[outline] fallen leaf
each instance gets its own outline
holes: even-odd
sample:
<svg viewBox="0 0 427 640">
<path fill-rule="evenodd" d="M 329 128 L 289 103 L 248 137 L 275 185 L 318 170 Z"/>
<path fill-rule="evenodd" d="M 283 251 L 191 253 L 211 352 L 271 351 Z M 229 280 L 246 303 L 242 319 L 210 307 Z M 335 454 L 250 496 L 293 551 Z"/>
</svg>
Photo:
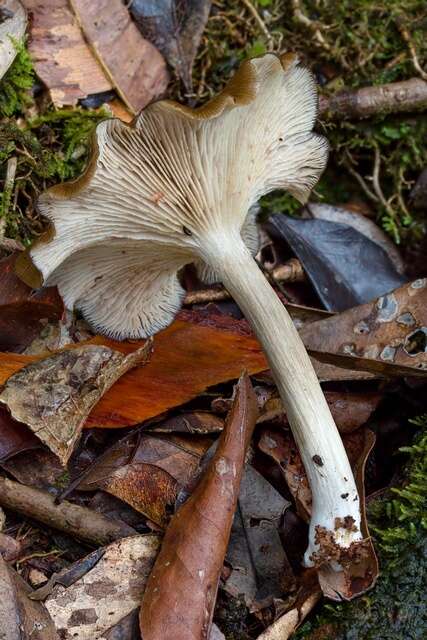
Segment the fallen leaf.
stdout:
<svg viewBox="0 0 427 640">
<path fill-rule="evenodd" d="M 19 453 L 12 458 L 5 461 L 0 461 L 1 467 L 22 484 L 33 486 L 48 491 L 52 494 L 59 493 L 59 486 L 65 474 L 65 469 L 57 457 L 50 451 L 40 447 L 40 441 L 38 441 L 38 449 Z M 21 428 L 23 426 L 17 423 Z"/>
<path fill-rule="evenodd" d="M 92 94 L 106 92 L 112 89 L 112 84 L 98 63 L 86 42 L 67 0 L 23 0 L 23 4 L 30 14 L 30 31 L 29 50 L 37 74 L 47 87 L 55 107 L 75 106 L 78 100 Z"/>
<path fill-rule="evenodd" d="M 222 431 L 224 425 L 224 421 L 216 415 L 207 411 L 193 411 L 191 412 L 184 412 L 170 417 L 150 427 L 150 431 L 154 431 L 158 433 L 176 433 L 203 434 L 218 433 Z"/>
<path fill-rule="evenodd" d="M 165 92 L 168 82 L 168 75 L 163 57 L 150 42 L 142 37 L 121 0 L 70 0 L 70 4 L 76 16 L 85 38 L 110 81 L 126 105 L 132 112 L 137 113 L 152 101 L 159 98 Z"/>
<path fill-rule="evenodd" d="M 40 448 L 41 444 L 37 437 L 26 426 L 21 424 L 12 418 L 6 408 L 0 405 L 0 463 L 4 462 L 18 453 L 32 449 Z"/>
<path fill-rule="evenodd" d="M 372 431 L 362 428 L 356 431 L 343 435 L 343 442 L 354 474 L 359 495 L 362 514 L 362 534 L 365 540 L 364 553 L 346 566 L 345 571 L 335 572 L 330 568 L 330 563 L 321 563 L 317 566 L 320 585 L 324 594 L 332 600 L 350 599 L 363 593 L 374 585 L 378 574 L 378 564 L 368 530 L 365 509 L 364 470 L 366 461 L 375 441 L 375 436 Z M 292 436 L 289 432 L 268 429 L 264 428 L 259 444 L 261 451 L 270 456 L 277 462 L 284 476 L 290 490 L 295 500 L 298 514 L 308 522 L 311 515 L 311 492 L 306 474 L 299 454 Z M 347 494 L 342 494 L 343 501 L 348 498 Z"/>
<path fill-rule="evenodd" d="M 37 337 L 48 322 L 59 321 L 64 312 L 64 306 L 56 287 L 43 288 L 38 290 L 33 290 L 14 274 L 14 266 L 17 256 L 13 255 L 0 260 L 0 350 L 18 352 L 22 351 Z"/>
<path fill-rule="evenodd" d="M 95 640 L 102 637 L 112 627 L 139 606 L 149 573 L 151 569 L 158 550 L 158 538 L 153 535 L 137 535 L 117 541 L 109 545 L 93 566 L 90 556 L 89 569 L 86 573 L 85 559 L 74 564 L 61 574 L 60 580 L 69 586 L 58 583 L 54 586 L 44 602 L 62 640 Z M 83 574 L 75 579 L 83 562 Z M 71 576 L 67 581 L 67 574 Z M 39 597 L 38 592 L 34 596 Z"/>
<path fill-rule="evenodd" d="M 168 507 L 171 511 L 179 492 L 197 472 L 201 458 L 210 445 L 210 441 L 205 439 L 188 439 L 178 436 L 172 436 L 167 439 L 161 436 L 139 434 L 135 435 L 131 434 L 129 438 L 122 440 L 104 453 L 89 469 L 78 483 L 73 483 L 72 487 L 85 491 L 101 489 L 122 500 L 160 526 L 165 527 Z"/>
<path fill-rule="evenodd" d="M 318 359 L 351 368 L 358 368 L 388 375 L 427 376 L 427 279 L 420 279 L 407 284 L 384 296 L 370 303 L 358 306 L 326 319 L 304 326 L 301 330 L 300 335 L 310 353 Z"/>
<path fill-rule="evenodd" d="M 236 391 L 234 404 L 218 443 L 217 449 L 196 489 L 172 519 L 165 535 L 161 549 L 147 583 L 140 612 L 140 630 L 144 640 L 174 640 L 181 638 L 198 640 L 209 635 L 219 579 L 228 542 L 243 469 L 246 450 L 251 438 L 257 415 L 256 400 L 248 377 L 245 373 L 240 379 Z"/>
<path fill-rule="evenodd" d="M 343 311 L 356 305 L 365 303 L 402 285 L 407 280 L 396 271 L 388 256 L 380 246 L 352 227 L 344 224 L 317 219 L 297 219 L 281 214 L 275 214 L 269 218 L 268 231 L 273 238 L 287 242 L 298 257 L 325 308 L 332 311 Z"/>
<path fill-rule="evenodd" d="M 377 407 L 382 397 L 381 393 L 371 392 L 359 393 L 351 392 L 325 391 L 324 394 L 338 429 L 342 432 L 347 432 L 357 429 L 367 421 L 372 413 Z M 257 397 L 259 412 L 258 424 L 273 421 L 279 419 L 287 425 L 286 414 L 279 393 L 275 387 L 255 386 L 254 390 Z M 218 398 L 214 399 L 211 404 L 212 409 L 219 413 L 224 413 L 230 409 L 232 398 Z"/>
<path fill-rule="evenodd" d="M 404 263 L 397 247 L 388 235 L 374 222 L 363 214 L 345 208 L 327 204 L 310 202 L 306 205 L 305 209 L 310 217 L 315 219 L 344 224 L 351 227 L 372 241 L 383 249 L 393 264 L 398 273 L 404 273 Z"/>
<path fill-rule="evenodd" d="M 251 611 L 258 610 L 272 604 L 274 599 L 283 597 L 294 586 L 295 580 L 280 539 L 279 528 L 284 511 L 290 505 L 263 476 L 250 465 L 246 465 L 242 478 L 237 508 L 234 519 L 226 559 L 232 569 L 230 575 L 226 580 L 223 588 L 234 597 L 243 596 L 246 604 Z"/>
<path fill-rule="evenodd" d="M 152 0 L 148 2 L 144 0 L 133 0 L 130 4 L 129 9 L 141 33 L 160 50 L 169 64 L 175 71 L 177 76 L 181 78 L 187 91 L 192 91 L 192 68 L 199 44 L 210 12 L 211 0 Z"/>
<path fill-rule="evenodd" d="M 152 342 L 147 342 L 146 346 L 125 357 L 120 353 L 104 346 L 89 345 L 63 351 L 57 354 L 29 365 L 9 378 L 0 394 L 0 403 L 6 405 L 14 419 L 29 426 L 32 431 L 56 454 L 64 465 L 69 459 L 82 427 L 90 411 L 100 398 L 114 383 L 122 375 L 131 368 L 145 363 L 149 356 Z"/>
<path fill-rule="evenodd" d="M 22 41 L 25 34 L 27 23 L 26 13 L 20 1 L 18 0 L 3 0 L 0 9 L 0 80 L 1 80 L 15 59 L 17 52 L 17 47 Z"/>
<path fill-rule="evenodd" d="M 27 596 L 32 590 L 25 582 L 0 556 L 0 637 L 4 640 L 58 640 L 54 625 L 42 603 L 31 601 Z"/>
</svg>

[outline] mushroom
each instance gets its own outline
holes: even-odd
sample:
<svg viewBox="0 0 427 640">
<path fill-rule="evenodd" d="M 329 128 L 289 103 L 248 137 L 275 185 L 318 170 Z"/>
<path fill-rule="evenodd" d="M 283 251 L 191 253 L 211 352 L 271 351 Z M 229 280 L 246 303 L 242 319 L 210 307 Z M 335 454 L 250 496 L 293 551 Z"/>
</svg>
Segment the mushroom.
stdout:
<svg viewBox="0 0 427 640">
<path fill-rule="evenodd" d="M 270 53 L 244 62 L 223 91 L 201 108 L 191 109 L 169 100 L 156 102 L 144 109 L 131 126 L 113 118 L 100 123 L 96 131 L 96 148 L 85 174 L 76 181 L 55 186 L 40 196 L 38 208 L 53 223 L 50 237 L 32 247 L 31 258 L 46 285 L 57 285 L 68 308 L 77 307 L 97 331 L 118 339 L 147 337 L 169 325 L 180 307 L 184 294 L 176 273 L 187 263 L 197 262 L 206 276 L 222 281 L 251 324 L 263 348 L 286 410 L 311 486 L 313 501 L 306 565 L 328 563 L 338 572 L 354 554 L 354 546 L 361 541 L 359 497 L 346 453 L 306 350 L 285 308 L 254 261 L 245 241 L 254 249 L 254 219 L 248 212 L 264 193 L 283 188 L 304 203 L 326 164 L 328 149 L 326 139 L 311 132 L 317 115 L 317 95 L 314 79 L 292 53 L 279 57 Z"/>
</svg>

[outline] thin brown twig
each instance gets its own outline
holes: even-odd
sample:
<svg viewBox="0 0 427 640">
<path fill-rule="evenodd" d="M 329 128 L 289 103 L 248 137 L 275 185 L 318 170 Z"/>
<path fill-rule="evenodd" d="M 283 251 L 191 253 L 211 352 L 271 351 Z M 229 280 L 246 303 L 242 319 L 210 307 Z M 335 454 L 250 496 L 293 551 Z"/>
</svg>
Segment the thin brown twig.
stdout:
<svg viewBox="0 0 427 640">
<path fill-rule="evenodd" d="M 398 29 L 403 39 L 407 45 L 412 61 L 414 68 L 423 80 L 427 81 L 427 72 L 424 71 L 418 59 L 417 53 L 409 31 L 401 19 L 397 19 L 397 25 Z"/>
<path fill-rule="evenodd" d="M 375 145 L 374 150 L 374 167 L 372 177 L 372 184 L 374 191 L 378 198 L 378 199 L 384 207 L 389 215 L 393 218 L 395 217 L 395 213 L 389 202 L 386 199 L 382 190 L 380 182 L 380 174 L 381 158 L 380 151 L 378 145 Z"/>
<path fill-rule="evenodd" d="M 379 200 L 378 197 L 371 191 L 363 177 L 356 171 L 352 165 L 353 160 L 347 148 L 345 150 L 346 157 L 343 162 L 348 171 L 357 181 L 360 185 L 362 189 L 369 198 L 370 199 L 378 204 Z"/>
</svg>

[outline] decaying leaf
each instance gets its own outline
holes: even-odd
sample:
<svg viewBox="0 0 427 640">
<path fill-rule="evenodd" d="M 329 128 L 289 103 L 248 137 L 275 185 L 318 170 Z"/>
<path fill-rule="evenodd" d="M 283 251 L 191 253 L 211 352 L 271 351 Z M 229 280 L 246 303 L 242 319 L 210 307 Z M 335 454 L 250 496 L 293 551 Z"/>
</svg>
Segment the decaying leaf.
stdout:
<svg viewBox="0 0 427 640">
<path fill-rule="evenodd" d="M 196 489 L 172 519 L 166 532 L 160 552 L 148 581 L 141 608 L 140 617 L 141 634 L 144 640 L 175 640 L 179 638 L 198 640 L 209 636 L 218 583 L 228 542 L 243 469 L 246 450 L 251 438 L 257 415 L 256 399 L 247 374 L 241 377 L 236 390 L 235 401 L 219 440 L 217 449 Z"/>
<path fill-rule="evenodd" d="M 6 73 L 15 58 L 17 51 L 16 45 L 21 43 L 26 31 L 27 21 L 26 13 L 20 1 L 18 0 L 3 0 L 0 9 L 0 80 Z"/>
<path fill-rule="evenodd" d="M 359 393 L 351 392 L 325 391 L 325 396 L 337 427 L 342 432 L 348 432 L 356 429 L 365 423 L 378 405 L 382 397 L 380 393 L 371 392 Z M 254 389 L 257 397 L 259 412 L 260 413 L 257 424 L 273 421 L 279 418 L 287 423 L 285 411 L 280 397 L 276 388 L 258 385 Z M 230 409 L 232 398 L 218 398 L 213 400 L 211 404 L 213 410 L 219 413 L 224 413 Z"/>
<path fill-rule="evenodd" d="M 283 498 L 265 478 L 250 465 L 246 464 L 241 483 L 238 503 L 233 523 L 226 559 L 231 567 L 231 572 L 225 581 L 224 590 L 236 597 L 243 596 L 247 606 L 253 611 L 270 605 L 275 598 L 282 598 L 294 585 L 294 576 L 289 566 L 279 533 L 279 526 L 284 512 L 290 503 Z"/>
<path fill-rule="evenodd" d="M 168 76 L 163 58 L 157 49 L 147 40 L 142 37 L 121 0 L 70 0 L 70 4 L 86 39 L 105 73 L 126 105 L 132 112 L 137 113 L 154 99 L 158 98 L 165 92 L 168 82 Z"/>
<path fill-rule="evenodd" d="M 74 581 L 80 565 L 85 563 L 85 559 L 76 563 L 66 570 L 72 577 L 69 586 L 55 585 L 45 601 L 45 605 L 55 625 L 62 640 L 95 640 L 103 637 L 108 630 L 139 606 L 148 576 L 158 550 L 158 538 L 153 535 L 138 535 L 120 540 L 109 545 L 101 557 L 89 571 Z M 67 579 L 64 571 L 60 581 Z"/>
<path fill-rule="evenodd" d="M 166 89 L 168 78 L 164 61 L 157 49 L 142 37 L 131 20 L 125 6 L 118 0 L 93 0 L 89 2 L 74 0 L 70 3 L 65 0 L 22 0 L 31 17 L 30 51 L 38 75 L 48 87 L 53 103 L 59 107 L 76 104 L 78 100 L 97 93 L 107 92 L 115 88 L 134 114 L 152 100 L 159 97 Z"/>
<path fill-rule="evenodd" d="M 45 607 L 41 603 L 30 600 L 27 595 L 33 591 L 26 583 L 0 556 L 0 636 L 2 640 L 59 640 L 54 625 Z"/>
<path fill-rule="evenodd" d="M 320 360 L 346 367 L 371 371 L 388 375 L 427 376 L 427 279 L 417 279 L 374 301 L 303 327 L 300 334 L 310 353 Z"/>
<path fill-rule="evenodd" d="M 318 219 L 298 219 L 280 214 L 269 217 L 268 230 L 274 238 L 285 240 L 291 247 L 303 265 L 304 269 L 326 309 L 333 311 L 343 311 L 356 305 L 365 303 L 402 285 L 407 279 L 398 273 L 383 248 L 352 227 L 344 224 Z"/>
<path fill-rule="evenodd" d="M 29 429 L 12 418 L 6 408 L 0 405 L 0 463 L 21 452 L 40 447 L 40 441 Z"/>
<path fill-rule="evenodd" d="M 182 80 L 187 91 L 192 91 L 192 66 L 209 13 L 212 0 L 152 0 L 148 2 L 144 0 L 133 0 L 129 7 L 132 15 L 142 34 L 159 49 L 173 69 Z"/>
<path fill-rule="evenodd" d="M 21 352 L 39 335 L 45 325 L 49 322 L 58 321 L 64 313 L 63 303 L 55 286 L 34 291 L 15 275 L 13 267 L 17 256 L 10 256 L 0 260 L 0 279 L 1 283 L 0 300 L 0 351 L 8 351 Z"/>
<path fill-rule="evenodd" d="M 91 409 L 118 378 L 131 368 L 145 363 L 149 356 L 152 342 L 147 342 L 145 346 L 126 356 L 105 346 L 88 345 L 62 351 L 55 355 L 29 365 L 9 378 L 0 394 L 0 404 L 6 405 L 14 419 L 27 425 L 59 458 L 65 464 L 69 458 L 82 427 Z"/>
<path fill-rule="evenodd" d="M 193 411 L 191 412 L 184 412 L 170 417 L 152 426 L 150 430 L 159 433 L 174 433 L 203 434 L 218 433 L 223 430 L 224 422 L 219 416 L 207 411 Z"/>
<path fill-rule="evenodd" d="M 96 461 L 75 487 L 84 491 L 102 489 L 122 500 L 160 526 L 166 525 L 167 509 L 173 507 L 179 492 L 197 472 L 202 456 L 210 445 L 210 441 L 203 438 L 190 439 L 177 435 L 166 437 L 140 434 L 136 437 L 132 435 L 113 446 Z"/>
<path fill-rule="evenodd" d="M 321 558 L 316 564 L 318 570 L 319 582 L 323 592 L 327 597 L 336 600 L 353 598 L 371 588 L 375 582 L 378 574 L 378 566 L 377 561 L 368 530 L 365 511 L 364 471 L 366 460 L 376 440 L 373 432 L 364 428 L 343 435 L 343 441 L 355 478 L 359 494 L 362 513 L 362 533 L 365 540 L 364 553 L 352 559 L 344 572 L 335 572 L 329 568 L 329 563 L 324 563 Z M 259 446 L 262 451 L 273 458 L 278 463 L 290 490 L 295 500 L 298 514 L 308 522 L 311 515 L 311 492 L 302 462 L 291 434 L 282 430 L 271 430 L 264 428 Z M 348 500 L 348 494 L 342 494 L 342 500 Z M 329 552 L 334 553 L 333 545 Z"/>
<path fill-rule="evenodd" d="M 24 5 L 28 11 L 31 19 L 29 49 L 37 74 L 48 88 L 54 105 L 58 107 L 76 105 L 78 100 L 91 94 L 105 92 L 113 89 L 112 84 L 95 58 L 85 40 L 67 0 L 23 0 Z"/>
<path fill-rule="evenodd" d="M 404 263 L 397 247 L 391 239 L 374 221 L 360 213 L 338 206 L 321 203 L 310 203 L 306 205 L 305 210 L 311 218 L 344 224 L 353 228 L 360 233 L 368 238 L 383 249 L 393 264 L 398 273 L 404 273 Z"/>
</svg>

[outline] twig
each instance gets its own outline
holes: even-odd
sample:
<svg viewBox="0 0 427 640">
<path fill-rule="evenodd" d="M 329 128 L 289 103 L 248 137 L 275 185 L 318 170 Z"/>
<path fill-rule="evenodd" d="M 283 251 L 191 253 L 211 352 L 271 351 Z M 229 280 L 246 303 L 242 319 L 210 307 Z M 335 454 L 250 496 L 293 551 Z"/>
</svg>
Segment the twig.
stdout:
<svg viewBox="0 0 427 640">
<path fill-rule="evenodd" d="M 2 206 L 4 217 L 0 221 L 0 244 L 4 237 L 6 229 L 6 219 L 10 204 L 15 178 L 17 166 L 17 160 L 16 155 L 8 159 L 3 191 L 3 201 Z"/>
<path fill-rule="evenodd" d="M 379 175 L 380 171 L 381 159 L 380 151 L 378 145 L 375 145 L 374 154 L 374 166 L 372 178 L 372 182 L 373 188 L 379 200 L 386 210 L 389 215 L 393 218 L 395 217 L 395 212 L 386 199 L 383 193 L 380 183 Z"/>
<path fill-rule="evenodd" d="M 269 31 L 261 17 L 256 9 L 253 5 L 250 0 L 241 0 L 241 1 L 254 18 L 260 29 L 266 38 L 269 45 L 271 45 L 272 41 L 272 37 Z"/>
<path fill-rule="evenodd" d="M 367 196 L 373 201 L 377 203 L 379 200 L 377 196 L 370 190 L 363 177 L 353 168 L 352 163 L 352 159 L 348 149 L 345 149 L 346 158 L 344 160 L 344 165 L 352 176 L 356 179 Z"/>
<path fill-rule="evenodd" d="M 65 501 L 56 506 L 54 496 L 46 492 L 8 479 L 0 476 L 0 504 L 5 507 L 80 539 L 96 545 L 107 544 L 117 539 L 138 533 L 133 528 L 122 522 L 114 520 L 88 508 Z"/>
<path fill-rule="evenodd" d="M 319 23 L 311 20 L 305 14 L 302 9 L 301 5 L 300 0 L 291 0 L 292 10 L 293 8 L 293 14 L 295 21 L 299 23 L 308 29 L 313 33 L 315 39 L 321 47 L 327 51 L 330 51 L 331 48 L 324 38 L 321 32 Z"/>
<path fill-rule="evenodd" d="M 415 47 L 410 34 L 402 19 L 397 19 L 396 21 L 398 29 L 403 39 L 407 45 L 410 53 L 413 65 L 415 69 L 423 80 L 427 81 L 427 72 L 424 71 L 418 59 Z"/>
</svg>

